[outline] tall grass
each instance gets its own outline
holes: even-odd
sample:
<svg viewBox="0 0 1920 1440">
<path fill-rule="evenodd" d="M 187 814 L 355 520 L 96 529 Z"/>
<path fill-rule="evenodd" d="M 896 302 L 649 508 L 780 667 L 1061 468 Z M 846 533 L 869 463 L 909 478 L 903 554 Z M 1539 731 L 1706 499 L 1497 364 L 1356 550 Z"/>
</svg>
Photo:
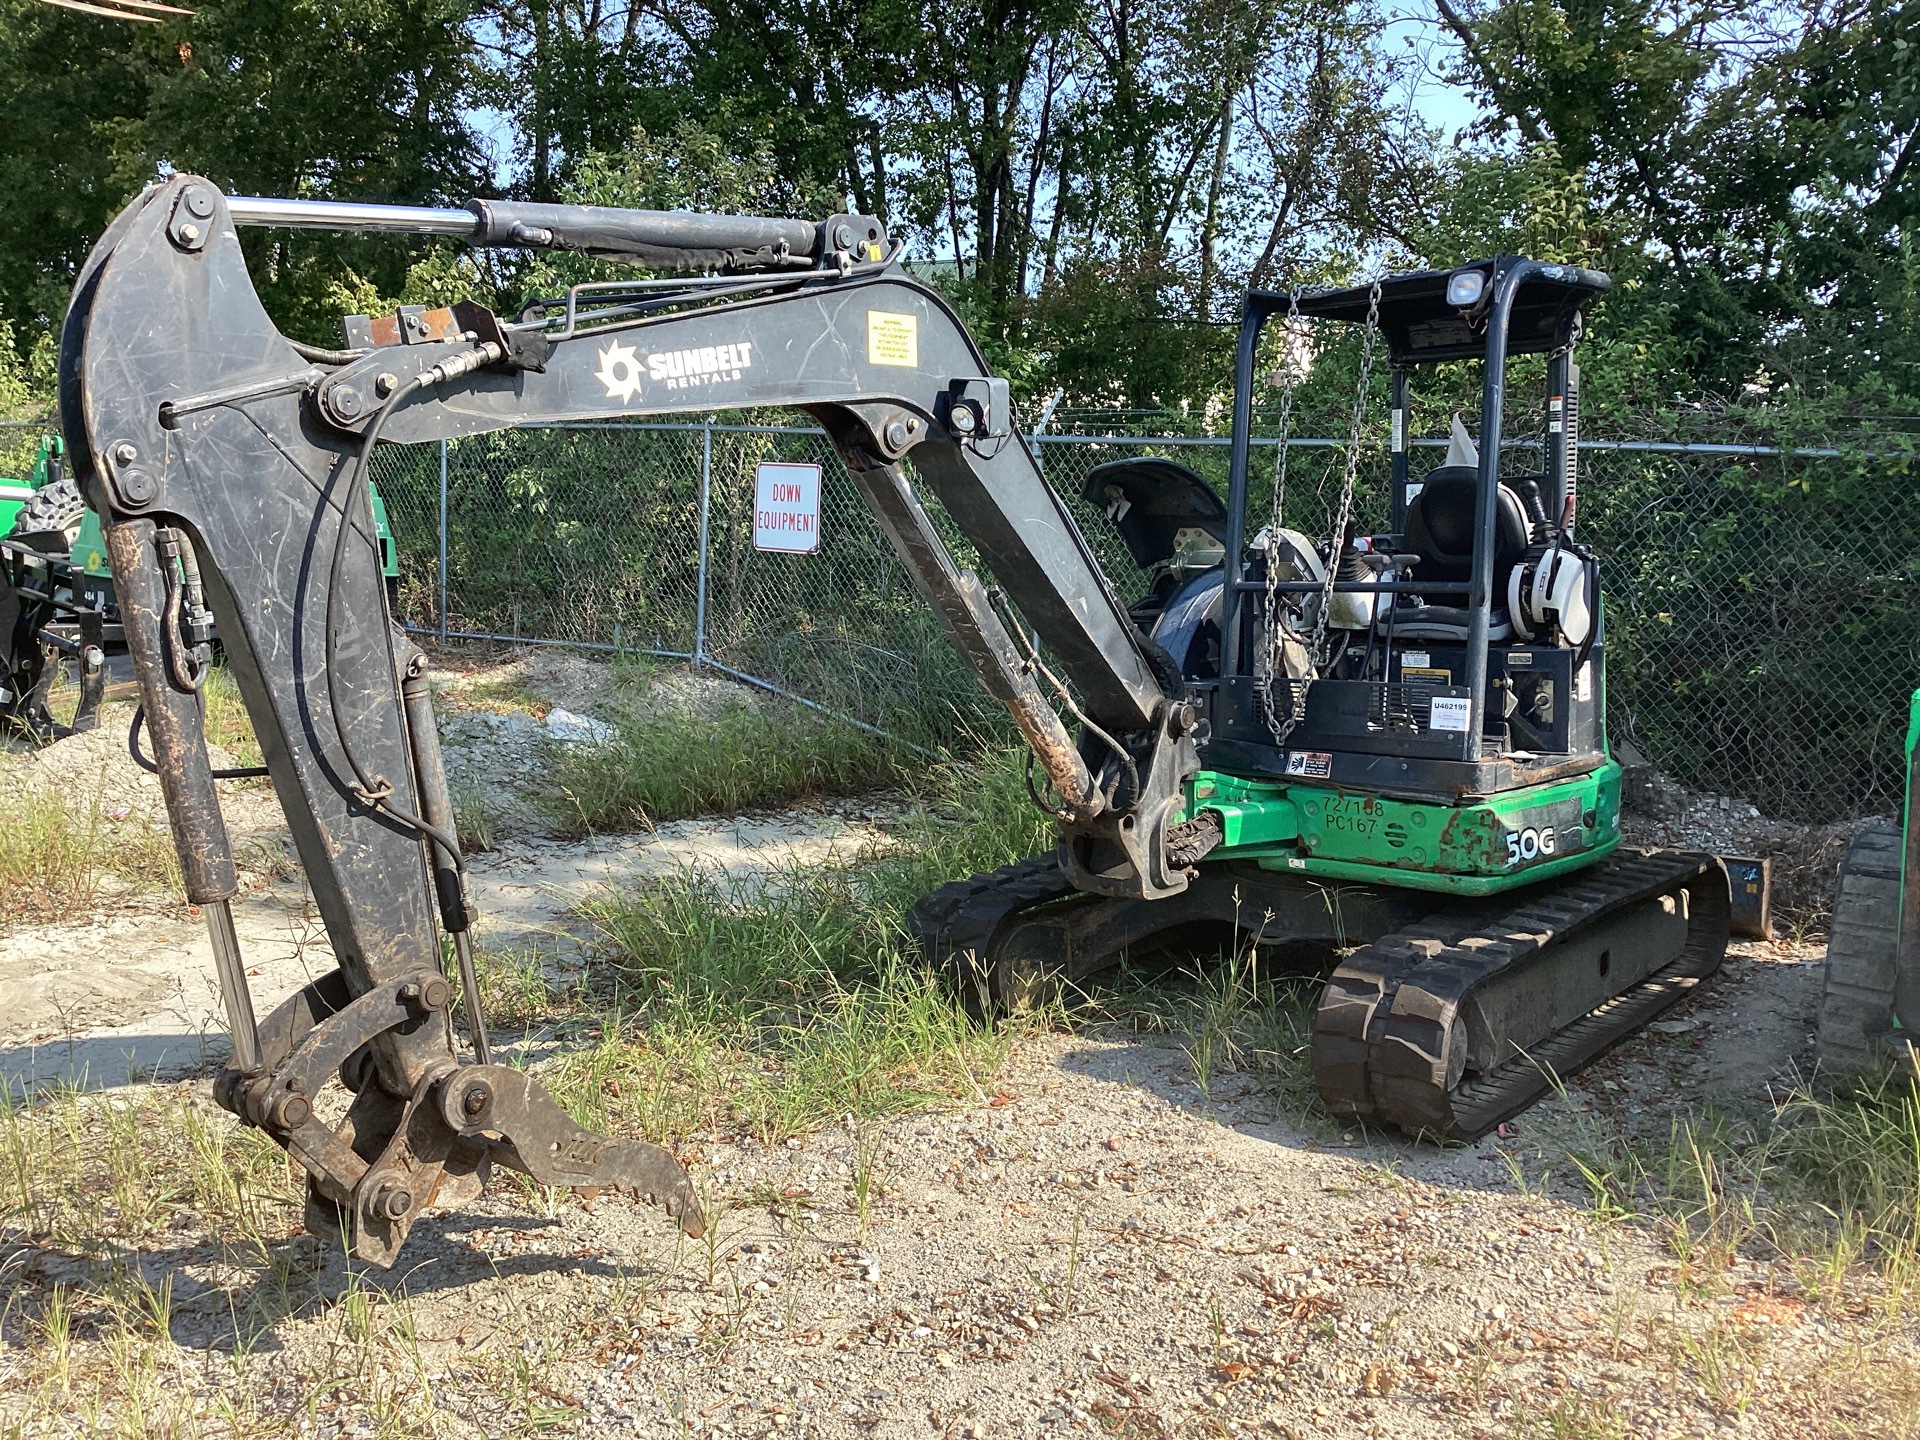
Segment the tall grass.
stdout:
<svg viewBox="0 0 1920 1440">
<path fill-rule="evenodd" d="M 1758 1115 L 1740 1118 L 1709 1110 L 1675 1120 L 1664 1139 L 1651 1139 L 1590 1116 L 1576 1115 L 1577 1134 L 1561 1150 L 1592 1193 L 1596 1217 L 1605 1222 L 1646 1222 L 1661 1230 L 1690 1282 L 1712 1287 L 1742 1253 L 1784 1261 L 1810 1287 L 1846 1290 L 1849 1277 L 1862 1273 L 1879 1276 L 1887 1302 L 1904 1309 L 1920 1277 L 1920 1095 L 1911 1076 L 1890 1068 L 1832 1091 L 1801 1086 Z"/>
<path fill-rule="evenodd" d="M 1812 1206 L 1838 1248 L 1856 1252 L 1907 1283 L 1920 1281 L 1920 1092 L 1911 1076 L 1893 1067 L 1854 1081 L 1837 1092 L 1821 1096 L 1803 1088 L 1779 1106 L 1767 1147 L 1776 1187 Z"/>
<path fill-rule="evenodd" d="M 97 793 L 81 801 L 42 784 L 0 783 L 0 917 L 53 919 L 84 908 L 94 900 L 100 878 L 110 867 L 113 859 Z"/>
<path fill-rule="evenodd" d="M 602 1013 L 597 1044 L 557 1061 L 554 1082 L 582 1119 L 669 1140 L 713 1124 L 773 1137 L 807 1129 L 837 1114 L 875 1115 L 977 1090 L 1005 1054 L 1006 1035 L 970 1021 L 945 978 L 928 972 L 906 929 L 907 912 L 919 895 L 945 881 L 1022 858 L 1052 843 L 1047 824 L 1026 798 L 1018 757 L 1001 751 L 977 766 L 943 772 L 897 842 L 848 862 L 794 868 L 752 881 L 687 871 L 593 898 L 583 908 L 603 940 L 594 973 Z"/>
<path fill-rule="evenodd" d="M 655 822 L 762 806 L 778 806 L 821 795 L 859 793 L 898 784 L 909 774 L 915 757 L 899 743 L 796 706 L 734 702 L 710 714 L 668 719 L 655 715 L 621 720 L 614 740 L 602 746 L 566 746 L 555 754 L 550 799 L 564 826 L 577 834 L 648 827 Z"/>
</svg>

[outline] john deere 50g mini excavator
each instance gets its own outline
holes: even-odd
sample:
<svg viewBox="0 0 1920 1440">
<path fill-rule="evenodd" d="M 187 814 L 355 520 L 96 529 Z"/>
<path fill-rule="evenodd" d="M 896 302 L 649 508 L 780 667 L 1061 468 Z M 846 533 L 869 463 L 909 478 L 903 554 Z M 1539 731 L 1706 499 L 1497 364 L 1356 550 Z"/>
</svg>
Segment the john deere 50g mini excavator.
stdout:
<svg viewBox="0 0 1920 1440">
<path fill-rule="evenodd" d="M 1148 596 L 1123 605 L 1012 424 L 1009 398 L 948 304 L 904 271 L 880 221 L 846 213 L 818 222 L 480 201 L 447 210 L 226 197 L 202 178 L 177 174 L 136 199 L 103 236 L 80 274 L 63 333 L 60 401 L 73 466 L 104 529 L 187 890 L 210 923 L 234 1045 L 216 1095 L 291 1151 L 309 1175 L 309 1224 L 342 1230 L 360 1258 L 389 1264 L 424 1206 L 458 1204 L 500 1162 L 554 1185 L 625 1187 L 660 1203 L 691 1232 L 703 1223 L 683 1171 L 664 1150 L 583 1131 L 525 1073 L 491 1063 L 467 939 L 472 920 L 420 655 L 390 621 L 368 496 L 367 461 L 380 439 L 415 442 L 543 421 L 776 405 L 805 409 L 825 428 L 904 564 L 1032 750 L 1036 797 L 1058 820 L 1059 853 L 934 892 L 915 913 L 927 950 L 986 1005 L 1193 935 L 1341 947 L 1316 1018 L 1314 1057 L 1321 1091 L 1336 1113 L 1440 1137 L 1477 1135 L 1675 1000 L 1718 965 L 1728 931 L 1726 874 L 1710 856 L 1619 852 L 1618 770 L 1606 753 L 1598 564 L 1574 539 L 1577 379 L 1570 352 L 1602 274 L 1510 257 L 1328 293 L 1250 295 L 1239 341 L 1231 492 L 1224 503 L 1178 468 L 1147 462 L 1098 474 L 1096 492 L 1139 557 L 1162 567 Z M 279 335 L 257 298 L 235 232 L 247 224 L 437 233 L 488 246 L 575 250 L 693 275 L 580 285 L 507 318 L 472 303 L 345 320 L 345 349 L 317 350 Z M 1247 517 L 1254 361 L 1261 327 L 1276 315 L 1362 325 L 1366 352 L 1385 341 L 1393 382 L 1393 513 L 1386 533 L 1355 534 L 1352 506 L 1364 383 L 1334 532 L 1321 541 Z M 228 909 L 235 873 L 201 728 L 208 612 L 223 640 L 340 967 L 256 1020 Z M 1423 365 L 1478 359 L 1485 374 L 1477 461 L 1412 476 L 1404 428 L 1409 383 Z M 1544 472 L 1501 475 L 1505 363 L 1527 351 L 1549 355 Z M 936 497 L 992 570 L 992 587 L 951 559 L 922 495 Z M 354 1095 L 342 1123 L 324 1124 L 315 1096 L 336 1081 Z"/>
</svg>

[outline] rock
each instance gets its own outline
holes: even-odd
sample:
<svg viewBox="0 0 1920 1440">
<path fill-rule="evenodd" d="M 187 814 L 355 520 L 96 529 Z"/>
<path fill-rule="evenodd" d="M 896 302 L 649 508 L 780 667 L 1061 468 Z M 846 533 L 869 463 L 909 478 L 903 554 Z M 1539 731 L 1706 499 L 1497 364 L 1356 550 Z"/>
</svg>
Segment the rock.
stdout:
<svg viewBox="0 0 1920 1440">
<path fill-rule="evenodd" d="M 614 728 L 605 722 L 555 706 L 548 714 L 545 728 L 552 739 L 565 743 L 606 744 L 614 738 Z"/>
</svg>

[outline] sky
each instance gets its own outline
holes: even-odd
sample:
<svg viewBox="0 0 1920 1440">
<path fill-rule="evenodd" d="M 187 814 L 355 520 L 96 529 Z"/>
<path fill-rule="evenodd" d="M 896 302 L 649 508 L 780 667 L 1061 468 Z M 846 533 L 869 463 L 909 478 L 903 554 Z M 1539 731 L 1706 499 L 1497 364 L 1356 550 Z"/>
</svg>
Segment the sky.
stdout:
<svg viewBox="0 0 1920 1440">
<path fill-rule="evenodd" d="M 1464 87 L 1444 83 L 1439 74 L 1453 58 L 1456 46 L 1438 21 L 1430 0 L 1416 0 L 1412 3 L 1389 5 L 1386 12 L 1390 17 L 1382 42 L 1392 50 L 1409 52 L 1418 60 L 1407 97 L 1414 110 L 1430 125 L 1443 130 L 1450 140 L 1480 116 L 1479 108 Z"/>
</svg>

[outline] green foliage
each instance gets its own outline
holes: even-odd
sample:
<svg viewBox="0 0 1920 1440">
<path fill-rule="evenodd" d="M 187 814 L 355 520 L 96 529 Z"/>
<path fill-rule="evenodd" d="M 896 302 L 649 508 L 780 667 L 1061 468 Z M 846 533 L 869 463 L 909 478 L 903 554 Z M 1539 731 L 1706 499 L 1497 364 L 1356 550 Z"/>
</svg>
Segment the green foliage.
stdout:
<svg viewBox="0 0 1920 1440">
<path fill-rule="evenodd" d="M 582 1122 L 672 1141 L 702 1126 L 780 1137 L 842 1115 L 875 1116 L 958 1095 L 976 1096 L 1004 1054 L 1007 1037 L 970 1021 L 943 980 L 926 970 L 906 930 L 906 912 L 921 894 L 942 882 L 1026 856 L 1053 843 L 1047 823 L 1025 796 L 1019 755 L 1003 750 L 962 768 L 941 769 L 926 777 L 930 798 L 892 842 L 856 858 L 738 879 L 688 871 L 596 897 L 583 908 L 603 938 L 585 997 L 605 1005 L 598 1044 L 559 1058 L 548 1077 Z"/>
<path fill-rule="evenodd" d="M 1458 75 L 1483 105 L 1484 122 L 1459 145 L 1425 130 L 1400 103 L 1416 65 L 1386 44 L 1386 14 L 1370 0 L 1185 0 L 1167 7 L 1097 7 L 1080 0 L 883 0 L 845 12 L 748 9 L 701 0 L 670 10 L 461 0 L 213 0 L 154 25 L 113 25 L 29 0 L 0 0 L 0 184 L 0 311 L 45 403 L 50 336 L 78 262 L 118 207 L 158 170 L 196 169 L 233 191 L 442 203 L 499 189 L 534 199 L 822 216 L 847 205 L 880 215 L 973 328 L 989 361 L 1027 401 L 1063 389 L 1069 402 L 1213 415 L 1226 383 L 1237 297 L 1246 286 L 1346 282 L 1383 264 L 1445 264 L 1502 250 L 1602 265 L 1617 287 L 1589 319 L 1588 429 L 1674 430 L 1704 412 L 1738 428 L 1816 436 L 1874 412 L 1910 417 L 1920 393 L 1920 166 L 1920 0 L 1822 1 L 1763 19 L 1692 0 L 1503 0 L 1442 6 Z M 631 270 L 568 256 L 473 255 L 443 241 L 252 232 L 244 240 L 268 309 L 289 334 L 330 343 L 339 313 L 469 296 L 500 305 Z M 1302 418 L 1337 433 L 1338 402 L 1310 396 Z"/>
<path fill-rule="evenodd" d="M 42 435 L 54 426 L 53 376 L 55 352 L 50 334 L 43 333 L 33 341 L 31 353 L 24 359 L 16 345 L 12 322 L 0 315 L 0 478 L 24 478 L 32 468 Z"/>
<path fill-rule="evenodd" d="M 630 721 L 621 724 L 617 738 L 603 746 L 571 748 L 556 759 L 553 783 L 556 810 L 581 833 L 649 827 L 657 822 L 710 813 L 736 813 L 749 807 L 775 807 L 818 795 L 857 793 L 881 788 L 902 778 L 904 756 L 893 742 L 798 708 L 733 702 L 711 714 Z"/>
<path fill-rule="evenodd" d="M 1664 395 L 1749 403 L 1757 395 L 1790 407 L 1887 408 L 1911 415 L 1920 385 L 1920 329 L 1914 308 L 1914 227 L 1920 208 L 1913 163 L 1920 146 L 1920 7 L 1911 0 L 1868 0 L 1858 7 L 1816 2 L 1781 17 L 1734 19 L 1718 6 L 1653 0 L 1512 0 L 1461 18 L 1462 72 L 1490 108 L 1489 131 L 1512 128 L 1536 156 L 1547 146 L 1586 190 L 1594 226 L 1618 238 L 1606 248 L 1634 284 L 1607 305 L 1608 320 L 1628 332 L 1655 391 Z"/>
<path fill-rule="evenodd" d="M 0 15 L 0 179 L 10 200 L 0 216 L 0 312 L 29 335 L 48 334 L 62 312 L 76 267 L 113 215 L 147 182 L 166 169 L 203 173 L 228 191 L 418 202 L 467 196 L 485 184 L 483 154 L 467 115 L 474 55 L 472 0 L 308 0 L 268 5 L 216 0 L 150 24 L 115 24 L 26 0 L 5 0 Z M 401 243 L 305 233 L 248 236 L 256 283 L 282 328 L 308 339 L 337 344 L 337 316 L 369 295 L 398 293 L 406 272 L 409 250 Z"/>
</svg>

